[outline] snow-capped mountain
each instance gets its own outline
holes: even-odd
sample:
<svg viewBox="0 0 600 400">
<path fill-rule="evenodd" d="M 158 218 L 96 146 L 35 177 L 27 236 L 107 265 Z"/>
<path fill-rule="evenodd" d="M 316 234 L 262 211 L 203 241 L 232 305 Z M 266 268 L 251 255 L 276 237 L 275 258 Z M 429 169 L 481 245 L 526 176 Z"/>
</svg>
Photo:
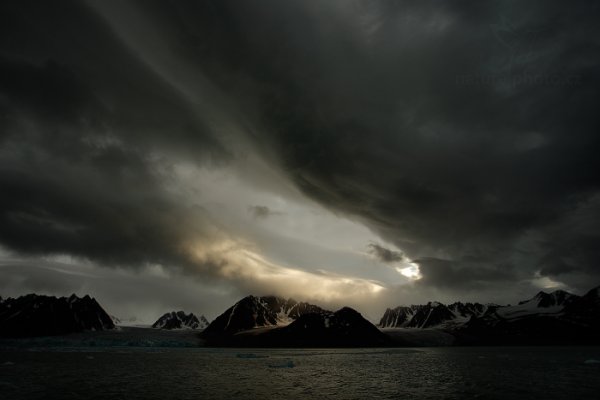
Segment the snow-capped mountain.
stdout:
<svg viewBox="0 0 600 400">
<path fill-rule="evenodd" d="M 380 321 L 379 326 L 383 328 L 431 328 L 433 327 L 449 329 L 466 323 L 471 317 L 483 315 L 491 306 L 477 303 L 462 303 L 458 302 L 448 305 L 448 306 L 438 302 L 430 302 L 425 305 L 400 306 L 393 309 L 387 309 Z"/>
<path fill-rule="evenodd" d="M 594 288 L 582 297 L 560 290 L 549 293 L 541 291 L 533 297 L 512 306 L 484 305 L 476 303 L 455 303 L 448 306 L 438 303 L 388 309 L 381 320 L 380 326 L 386 328 L 435 328 L 454 335 L 458 344 L 483 344 L 487 345 L 502 344 L 526 345 L 553 344 L 597 344 L 600 336 L 600 288 Z"/>
<path fill-rule="evenodd" d="M 560 290 L 549 293 L 541 291 L 532 299 L 520 302 L 518 305 L 499 308 L 492 316 L 507 320 L 513 320 L 535 316 L 558 317 L 565 319 L 588 319 L 591 321 L 600 319 L 600 298 L 599 296 L 600 286 L 591 290 L 583 296 L 579 296 Z"/>
<path fill-rule="evenodd" d="M 571 303 L 581 296 L 574 295 L 565 291 L 561 290 L 557 290 L 550 293 L 543 292 L 545 291 L 540 291 L 534 298 L 527 301 L 520 302 L 519 305 L 532 302 L 539 308 L 546 308 L 550 307 L 559 306 L 563 307 Z"/>
<path fill-rule="evenodd" d="M 216 320 L 204 331 L 203 336 L 209 346 L 242 347 L 354 347 L 387 346 L 392 343 L 389 337 L 382 332 L 359 313 L 349 307 L 345 307 L 335 312 L 325 311 L 318 307 L 279 298 L 269 297 L 265 299 L 258 297 L 251 296 L 242 300 L 235 305 L 235 310 L 230 309 L 221 316 L 225 318 L 231 318 L 237 330 L 223 330 L 219 323 L 219 331 L 214 326 Z M 246 318 L 246 313 L 255 313 L 256 319 L 262 323 L 266 321 L 265 316 L 272 319 L 266 324 L 250 326 L 252 321 Z M 238 329 L 240 319 L 247 322 L 248 329 Z M 278 324 L 277 315 L 285 316 L 283 324 Z M 253 327 L 269 327 L 269 329 L 250 329 Z M 291 323 L 286 323 L 291 319 Z"/>
<path fill-rule="evenodd" d="M 277 326 L 284 326 L 289 324 L 302 315 L 309 313 L 320 313 L 325 311 L 317 306 L 303 302 L 298 302 L 292 299 L 286 299 L 274 296 L 247 296 L 239 301 L 214 320 L 205 330 L 205 334 L 220 333 L 225 333 L 232 334 L 241 331 L 258 327 Z"/>
<path fill-rule="evenodd" d="M 518 303 L 519 305 L 499 307 L 486 315 L 488 319 L 498 318 L 506 320 L 510 320 L 538 315 L 554 316 L 558 316 L 562 314 L 566 306 L 577 300 L 579 296 L 571 294 L 562 290 L 558 290 L 548 293 L 541 291 L 532 298 Z"/>
<path fill-rule="evenodd" d="M 600 336 L 600 305 L 599 288 L 594 288 L 582 297 L 559 290 L 551 293 L 541 292 L 532 298 L 513 306 L 499 307 L 486 313 L 482 316 L 472 319 L 460 329 L 455 332 L 464 343 L 489 344 L 597 344 Z"/>
<path fill-rule="evenodd" d="M 437 302 L 431 302 L 424 305 L 412 305 L 408 307 L 404 306 L 386 310 L 380 322 L 379 326 L 383 328 L 393 328 L 397 327 L 410 328 L 438 328 L 450 330 L 461 327 L 473 318 L 482 318 L 491 323 L 496 320 L 511 320 L 538 315 L 555 316 L 563 315 L 564 308 L 577 301 L 580 297 L 561 290 L 548 293 L 541 291 L 532 298 L 521 302 L 513 306 L 500 306 L 492 304 L 468 303 L 457 302 L 447 306 Z"/>
<path fill-rule="evenodd" d="M 193 313 L 187 314 L 183 311 L 173 311 L 162 316 L 152 325 L 153 328 L 162 329 L 205 329 L 209 324 L 206 318 L 202 315 L 198 318 Z"/>
<path fill-rule="evenodd" d="M 102 330 L 113 329 L 115 326 L 111 318 L 98 303 L 96 300 L 87 295 L 81 298 L 74 294 L 69 297 L 59 297 L 30 294 L 17 298 L 8 298 L 0 303 L 0 336 L 9 337 L 24 337 L 57 335 L 88 330 Z"/>
</svg>

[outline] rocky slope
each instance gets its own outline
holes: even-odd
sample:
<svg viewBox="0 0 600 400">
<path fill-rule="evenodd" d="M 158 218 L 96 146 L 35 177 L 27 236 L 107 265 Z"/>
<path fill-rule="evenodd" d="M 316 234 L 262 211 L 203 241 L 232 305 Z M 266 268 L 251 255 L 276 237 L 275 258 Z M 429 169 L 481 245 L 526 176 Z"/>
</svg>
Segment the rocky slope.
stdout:
<svg viewBox="0 0 600 400">
<path fill-rule="evenodd" d="M 438 302 L 430 302 L 424 305 L 399 306 L 393 309 L 387 309 L 380 321 L 379 326 L 383 328 L 438 328 L 451 329 L 459 326 L 467 322 L 471 317 L 483 315 L 489 308 L 493 306 L 476 303 L 454 303 L 447 306 Z"/>
<path fill-rule="evenodd" d="M 560 290 L 548 293 L 541 291 L 532 298 L 511 306 L 483 305 L 476 303 L 456 303 L 446 306 L 439 303 L 432 303 L 386 310 L 379 325 L 393 336 L 394 331 L 389 328 L 431 328 L 451 333 L 456 339 L 455 344 L 514 345 L 586 344 L 600 344 L 600 288 L 594 288 L 583 296 L 579 296 Z"/>
<path fill-rule="evenodd" d="M 454 333 L 459 339 L 459 344 L 484 344 L 488 345 L 503 344 L 529 345 L 572 344 L 600 344 L 600 304 L 599 291 L 596 287 L 583 296 L 574 295 L 560 290 L 550 293 L 540 292 L 535 296 L 514 306 L 499 307 L 490 311 L 479 317 L 472 319 Z"/>
<path fill-rule="evenodd" d="M 153 328 L 170 330 L 175 329 L 205 329 L 209 324 L 206 318 L 202 315 L 198 318 L 193 313 L 187 314 L 182 311 L 173 312 L 167 313 L 160 317 L 152 326 Z"/>
<path fill-rule="evenodd" d="M 255 296 L 248 296 L 236 303 L 213 321 L 202 333 L 202 337 L 207 340 L 208 345 L 250 347 L 327 347 L 384 346 L 390 343 L 389 338 L 352 308 L 345 307 L 335 312 L 325 310 L 315 305 L 288 299 L 272 296 L 259 297 Z"/>
<path fill-rule="evenodd" d="M 326 311 L 314 306 L 305 308 L 304 310 L 316 310 L 315 312 L 307 311 L 302 313 L 289 324 L 271 324 L 256 326 L 246 330 L 213 332 L 207 329 L 202 335 L 209 346 L 243 347 L 365 347 L 388 346 L 393 344 L 389 337 L 351 308 L 345 307 L 335 312 Z M 255 302 L 254 298 L 250 304 L 264 304 L 259 301 Z M 234 317 L 238 311 L 226 314 Z M 248 302 L 242 302 L 243 307 Z"/>
<path fill-rule="evenodd" d="M 345 307 L 335 312 L 308 313 L 303 315 L 287 326 L 267 333 L 267 338 L 269 343 L 285 347 L 362 347 L 385 346 L 391 343 L 388 337 L 384 334 L 374 325 L 365 319 L 362 315 L 352 308 Z"/>
<path fill-rule="evenodd" d="M 87 295 L 80 299 L 74 294 L 69 297 L 58 297 L 31 294 L 17 298 L 9 298 L 0 302 L 0 337 L 21 337 L 50 336 L 85 331 L 100 331 L 114 328 L 115 326 L 111 318 L 98 303 L 96 300 Z"/>
<path fill-rule="evenodd" d="M 289 324 L 301 316 L 307 313 L 320 313 L 325 311 L 317 306 L 302 302 L 297 302 L 292 299 L 286 299 L 274 296 L 247 296 L 239 301 L 219 316 L 205 329 L 204 333 L 208 335 L 213 334 L 234 334 L 238 332 L 254 328 L 265 327 L 283 326 Z"/>
</svg>

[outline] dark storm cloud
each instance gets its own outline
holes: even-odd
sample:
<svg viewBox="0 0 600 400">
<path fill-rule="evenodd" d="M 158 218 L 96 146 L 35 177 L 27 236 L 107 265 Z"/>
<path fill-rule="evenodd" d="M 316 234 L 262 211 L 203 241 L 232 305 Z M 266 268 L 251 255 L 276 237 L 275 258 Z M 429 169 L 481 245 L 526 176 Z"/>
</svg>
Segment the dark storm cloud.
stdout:
<svg viewBox="0 0 600 400">
<path fill-rule="evenodd" d="M 193 240 L 209 243 L 216 238 L 207 233 L 211 226 L 203 209 L 169 197 L 165 188 L 172 178 L 170 162 L 160 157 L 171 152 L 200 164 L 213 164 L 229 158 L 225 150 L 210 133 L 203 119 L 195 115 L 178 94 L 150 71 L 114 37 L 96 14 L 79 2 L 59 2 L 54 5 L 31 2 L 3 3 L 0 42 L 0 192 L 0 241 L 11 249 L 33 254 L 70 254 L 99 261 L 104 265 L 141 266 L 151 263 L 208 270 L 215 266 L 206 260 L 204 268 L 192 261 L 182 246 Z"/>
<path fill-rule="evenodd" d="M 105 261 L 118 256 L 125 264 L 148 261 L 185 263 L 175 245 L 195 231 L 204 236 L 205 216 L 182 226 L 189 211 L 164 192 L 170 168 L 152 158 L 157 149 L 197 163 L 224 163 L 232 156 L 220 141 L 210 111 L 192 108 L 184 93 L 195 90 L 217 102 L 209 89 L 175 86 L 167 78 L 196 70 L 230 101 L 222 109 L 245 128 L 245 137 L 308 196 L 336 212 L 362 221 L 413 259 L 421 260 L 422 284 L 456 288 L 531 278 L 535 272 L 575 285 L 584 277 L 599 279 L 597 202 L 600 164 L 597 108 L 600 85 L 600 7 L 594 2 L 451 2 L 271 1 L 206 1 L 106 3 L 93 1 L 95 9 L 73 1 L 34 4 L 28 1 L 3 3 L 0 15 L 0 182 L 2 193 L 0 237 L 5 245 L 27 252 L 71 252 Z M 166 49 L 160 69 L 146 53 Z M 152 38 L 128 30 L 144 24 L 151 26 Z M 133 47 L 132 43 L 144 43 L 150 50 Z"/>
<path fill-rule="evenodd" d="M 248 206 L 248 212 L 255 218 L 259 219 L 263 219 L 272 216 L 281 215 L 281 212 L 275 211 L 270 209 L 269 207 L 261 205 L 254 205 L 252 206 Z"/>
<path fill-rule="evenodd" d="M 254 104 L 261 142 L 305 193 L 329 207 L 359 218 L 414 258 L 440 255 L 464 267 L 448 268 L 448 284 L 464 285 L 454 275 L 468 281 L 502 281 L 504 275 L 493 271 L 515 270 L 515 279 L 526 279 L 538 271 L 558 273 L 543 264 L 549 259 L 567 259 L 594 279 L 599 279 L 594 241 L 598 241 L 598 229 L 581 233 L 582 224 L 567 224 L 598 192 L 600 164 L 597 157 L 599 120 L 594 109 L 598 102 L 600 33 L 596 23 L 600 9 L 594 2 L 576 2 L 567 7 L 557 2 L 434 3 L 430 2 L 311 2 L 273 2 L 261 7 L 225 2 L 189 11 L 184 19 L 198 18 L 203 21 L 192 34 L 206 53 L 221 61 L 211 71 L 215 80 L 238 77 L 228 89 Z M 220 31 L 213 42 L 201 39 L 218 24 L 236 28 Z M 444 275 L 425 265 L 424 274 L 435 280 Z M 555 236 L 556 227 L 569 225 L 563 236 Z M 482 268 L 482 275 L 469 273 L 470 268 Z"/>
<path fill-rule="evenodd" d="M 125 319 L 135 317 L 138 323 L 151 324 L 160 316 L 166 312 L 182 309 L 212 319 L 243 295 L 236 291 L 230 291 L 210 283 L 198 286 L 198 282 L 173 275 L 169 281 L 158 275 L 150 273 L 144 274 L 131 273 L 127 271 L 93 267 L 89 265 L 82 266 L 80 262 L 74 263 L 66 263 L 55 260 L 26 259 L 24 260 L 0 260 L 0 273 L 3 278 L 0 282 L 0 291 L 3 297 L 17 297 L 23 294 L 32 292 L 49 295 L 64 296 L 73 293 L 81 296 L 88 294 L 97 299 L 109 314 Z"/>
<path fill-rule="evenodd" d="M 380 245 L 375 243 L 370 243 L 368 246 L 370 254 L 374 255 L 377 259 L 384 263 L 391 263 L 403 261 L 405 258 L 403 253 L 398 251 L 391 250 Z"/>
<path fill-rule="evenodd" d="M 419 266 L 423 278 L 416 282 L 416 285 L 420 287 L 434 287 L 440 289 L 460 290 L 463 289 L 474 289 L 485 290 L 492 283 L 501 283 L 506 284 L 517 280 L 517 276 L 508 268 L 504 270 L 490 265 L 488 263 L 461 261 L 462 262 L 433 258 L 424 258 L 415 261 Z"/>
</svg>

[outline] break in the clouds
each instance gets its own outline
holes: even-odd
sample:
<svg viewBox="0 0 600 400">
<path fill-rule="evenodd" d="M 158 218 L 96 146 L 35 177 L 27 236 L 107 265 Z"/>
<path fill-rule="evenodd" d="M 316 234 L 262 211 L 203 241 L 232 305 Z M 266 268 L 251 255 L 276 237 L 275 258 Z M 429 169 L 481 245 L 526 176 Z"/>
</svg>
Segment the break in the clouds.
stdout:
<svg viewBox="0 0 600 400">
<path fill-rule="evenodd" d="M 594 1 L 561 2 L 299 1 L 53 1 L 3 2 L 0 9 L 0 241 L 9 259 L 18 259 L 23 290 L 39 290 L 40 274 L 35 258 L 69 256 L 105 274 L 122 269 L 145 276 L 155 265 L 168 272 L 164 280 L 183 279 L 202 287 L 218 287 L 231 296 L 247 292 L 282 293 L 286 291 L 325 302 L 360 302 L 374 306 L 400 301 L 402 294 L 430 293 L 441 299 L 480 296 L 482 301 L 515 300 L 510 292 L 537 286 L 561 286 L 580 292 L 599 280 L 599 120 L 597 116 L 600 56 L 599 7 Z"/>
<path fill-rule="evenodd" d="M 404 254 L 400 251 L 391 250 L 383 246 L 376 243 L 371 243 L 367 246 L 369 247 L 369 252 L 382 262 L 387 263 L 393 263 L 403 261 L 405 258 Z"/>
</svg>

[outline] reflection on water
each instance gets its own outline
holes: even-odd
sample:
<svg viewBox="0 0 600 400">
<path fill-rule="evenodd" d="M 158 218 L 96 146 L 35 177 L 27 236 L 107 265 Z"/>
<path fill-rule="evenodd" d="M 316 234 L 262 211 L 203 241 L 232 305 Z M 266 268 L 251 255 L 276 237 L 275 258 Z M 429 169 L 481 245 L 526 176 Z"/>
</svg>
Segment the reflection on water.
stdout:
<svg viewBox="0 0 600 400">
<path fill-rule="evenodd" d="M 370 349 L 303 350 L 267 349 L 150 349 L 71 349 L 0 352 L 0 391 L 2 399 L 103 399 L 112 398 L 135 399 L 258 399 L 284 398 L 289 399 L 363 399 L 367 398 L 396 399 L 400 398 L 447 399 L 481 398 L 486 399 L 595 399 L 600 387 L 600 362 L 600 347 L 544 348 L 522 347 L 518 348 L 433 348 L 376 350 Z"/>
</svg>

